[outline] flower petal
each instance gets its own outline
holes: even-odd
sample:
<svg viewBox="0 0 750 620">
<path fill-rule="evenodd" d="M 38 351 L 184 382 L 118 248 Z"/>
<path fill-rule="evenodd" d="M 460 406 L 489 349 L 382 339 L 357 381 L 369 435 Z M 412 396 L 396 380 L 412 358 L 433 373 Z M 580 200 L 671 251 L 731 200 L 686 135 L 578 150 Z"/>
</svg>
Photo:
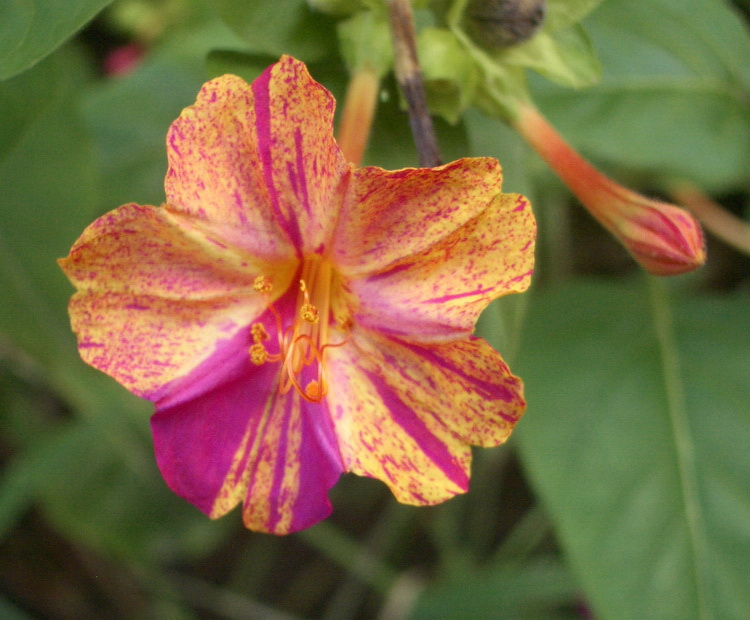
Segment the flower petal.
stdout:
<svg viewBox="0 0 750 620">
<path fill-rule="evenodd" d="M 175 209 L 210 223 L 221 229 L 227 242 L 244 247 L 254 254 L 274 258 L 285 256 L 291 251 L 300 254 L 320 250 L 330 235 L 349 184 L 350 169 L 333 138 L 332 125 L 335 102 L 330 93 L 312 79 L 303 63 L 286 56 L 268 69 L 250 86 L 236 76 L 226 75 L 205 84 L 194 106 L 187 108 L 171 127 L 167 138 L 169 167 L 165 184 L 168 203 Z"/>
<path fill-rule="evenodd" d="M 251 287 L 256 276 L 278 270 L 278 266 L 259 259 L 243 251 L 228 247 L 193 226 L 181 216 L 170 212 L 164 208 L 128 204 L 120 207 L 99 218 L 87 228 L 72 247 L 69 256 L 58 262 L 77 290 L 107 292 L 126 291 L 132 294 L 147 294 L 166 298 L 200 300 Z M 290 261 L 290 269 L 294 268 L 294 261 Z"/>
<path fill-rule="evenodd" d="M 279 365 L 252 366 L 246 357 L 236 364 L 216 389 L 185 402 L 163 408 L 159 406 L 151 421 L 158 464 L 167 483 L 176 492 L 213 518 L 220 517 L 244 499 L 243 517 L 246 525 L 254 530 L 278 534 L 290 533 L 310 526 L 328 516 L 332 509 L 327 493 L 344 470 L 330 420 L 321 406 L 303 402 L 294 390 L 282 396 L 277 391 Z"/>
<path fill-rule="evenodd" d="M 216 244 L 163 209 L 148 206 L 126 205 L 100 218 L 85 230 L 66 258 L 59 263 L 78 290 L 71 300 L 69 308 L 73 328 L 78 337 L 80 354 L 86 362 L 112 376 L 137 395 L 154 400 L 161 398 L 169 391 L 169 385 L 195 368 L 205 359 L 223 350 L 230 339 L 264 310 L 266 302 L 252 287 L 253 277 L 270 271 L 272 267 L 247 255 Z M 297 264 L 292 261 L 287 265 L 275 265 L 272 271 L 280 292 L 287 288 Z"/>
<path fill-rule="evenodd" d="M 490 301 L 504 294 L 523 291 L 528 287 L 533 270 L 534 256 L 535 221 L 528 202 L 521 195 L 501 194 L 485 211 L 427 249 L 393 264 L 386 271 L 349 282 L 352 292 L 358 297 L 360 306 L 355 317 L 356 323 L 405 338 L 424 341 L 452 338 L 472 332 L 478 316 Z"/>
<path fill-rule="evenodd" d="M 334 254 L 337 264 L 344 274 L 351 277 L 381 270 L 406 257 L 423 251 L 482 213 L 500 192 L 502 177 L 501 168 L 496 160 L 489 158 L 466 158 L 433 169 L 407 169 L 396 171 L 388 171 L 378 168 L 363 168 L 355 171 L 355 196 L 341 217 L 336 232 Z"/>
<path fill-rule="evenodd" d="M 327 399 L 334 420 L 343 458 L 348 470 L 384 480 L 400 502 L 415 504 L 435 504 L 468 489 L 471 454 L 468 444 L 497 445 L 506 440 L 525 407 L 520 380 L 512 376 L 499 355 L 480 338 L 430 345 L 416 345 L 357 329 L 350 345 L 328 350 L 330 389 Z"/>
</svg>

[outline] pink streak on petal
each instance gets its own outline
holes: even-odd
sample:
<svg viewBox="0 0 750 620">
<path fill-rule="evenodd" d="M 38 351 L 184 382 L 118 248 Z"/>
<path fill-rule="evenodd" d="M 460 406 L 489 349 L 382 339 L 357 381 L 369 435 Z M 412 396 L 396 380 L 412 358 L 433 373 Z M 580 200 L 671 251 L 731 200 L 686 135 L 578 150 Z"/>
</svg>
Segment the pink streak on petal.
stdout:
<svg viewBox="0 0 750 620">
<path fill-rule="evenodd" d="M 226 381 L 210 392 L 197 394 L 190 400 L 181 400 L 178 404 L 165 407 L 157 406 L 157 411 L 151 419 L 157 462 L 165 480 L 173 491 L 209 515 L 245 433 L 258 424 L 273 386 L 277 369 L 270 365 L 255 368 L 247 358 L 243 363 L 232 368 Z"/>
<path fill-rule="evenodd" d="M 492 288 L 488 288 L 484 289 L 480 288 L 475 290 L 466 292 L 464 293 L 447 295 L 440 297 L 428 299 L 424 299 L 423 303 L 444 303 L 448 301 L 470 297 L 474 296 L 483 295 L 493 290 Z"/>
<path fill-rule="evenodd" d="M 285 498 L 281 497 L 282 490 L 282 485 L 286 468 L 288 436 L 291 418 L 294 411 L 295 400 L 291 395 L 284 399 L 283 410 L 284 419 L 282 423 L 285 430 L 281 435 L 279 443 L 276 448 L 278 453 L 276 457 L 272 487 L 270 495 L 270 515 L 267 525 L 268 531 L 275 531 L 282 515 L 279 509 L 280 504 L 283 506 Z M 330 501 L 327 506 L 330 508 Z"/>
<path fill-rule="evenodd" d="M 463 369 L 452 364 L 446 359 L 436 354 L 427 347 L 420 346 L 406 341 L 401 341 L 402 345 L 427 360 L 434 365 L 444 369 L 449 372 L 457 375 L 474 386 L 475 390 L 487 399 L 496 400 L 501 400 L 505 402 L 514 402 L 518 397 L 517 393 L 500 384 L 493 383 L 479 379 L 463 371 Z M 499 416 L 509 422 L 515 423 L 517 418 L 500 413 Z M 471 340 L 479 340 L 472 336 Z"/>
<path fill-rule="evenodd" d="M 404 429 L 408 435 L 414 439 L 422 452 L 426 455 L 443 471 L 447 478 L 453 482 L 464 491 L 468 490 L 469 484 L 469 479 L 467 474 L 448 449 L 446 445 L 431 433 L 423 422 L 394 392 L 378 375 L 367 370 L 363 370 L 396 423 Z"/>
<path fill-rule="evenodd" d="M 217 341 L 214 351 L 211 356 L 206 359 L 197 366 L 187 375 L 169 383 L 144 396 L 156 404 L 157 410 L 174 407 L 184 402 L 198 397 L 202 394 L 206 393 L 229 380 L 236 374 L 238 367 L 243 367 L 248 359 L 248 349 L 252 340 L 250 336 L 250 327 L 246 326 L 240 330 L 231 338 L 224 340 Z"/>
<path fill-rule="evenodd" d="M 300 129 L 297 128 L 294 135 L 295 137 L 297 175 L 297 177 L 301 194 L 301 200 L 304 207 L 308 214 L 313 214 L 310 206 L 304 162 L 305 158 L 304 155 L 302 135 Z"/>
<path fill-rule="evenodd" d="M 261 74 L 252 84 L 252 88 L 255 99 L 256 125 L 258 140 L 258 146 L 267 188 L 274 213 L 279 224 L 295 246 L 298 256 L 301 257 L 302 239 L 298 224 L 292 215 L 286 217 L 281 209 L 279 197 L 274 181 L 273 170 L 272 151 L 274 144 L 271 132 L 270 100 L 269 87 L 272 71 L 275 65 L 272 65 Z"/>
</svg>

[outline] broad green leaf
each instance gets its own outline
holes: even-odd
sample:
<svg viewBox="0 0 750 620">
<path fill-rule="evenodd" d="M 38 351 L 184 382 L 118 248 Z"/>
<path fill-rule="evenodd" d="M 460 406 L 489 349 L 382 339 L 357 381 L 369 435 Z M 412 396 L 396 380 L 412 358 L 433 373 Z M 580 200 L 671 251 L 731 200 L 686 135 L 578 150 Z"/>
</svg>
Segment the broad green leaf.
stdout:
<svg viewBox="0 0 750 620">
<path fill-rule="evenodd" d="M 0 80 L 5 80 L 29 68 L 56 49 L 87 23 L 113 0 L 4 0 L 2 7 L 2 20 L 0 20 Z"/>
<path fill-rule="evenodd" d="M 750 39 L 747 28 L 726 3 L 712 0 L 646 0 L 636 3 L 625 0 L 607 0 L 584 23 L 602 62 L 603 76 L 599 84 L 584 92 L 562 90 L 540 81 L 535 82 L 535 98 L 551 120 L 574 145 L 589 155 L 635 169 L 665 176 L 688 177 L 711 191 L 727 191 L 746 181 L 750 173 Z"/>
<path fill-rule="evenodd" d="M 595 612 L 600 618 L 740 618 L 750 616 L 750 591 L 747 580 L 747 559 L 750 555 L 750 358 L 747 354 L 747 319 L 750 314 L 750 298 L 747 294 L 720 298 L 681 299 L 673 308 L 667 300 L 663 282 L 603 284 L 572 283 L 558 290 L 532 296 L 519 358 L 513 369 L 524 378 L 529 407 L 515 434 L 526 467 Z"/>
<path fill-rule="evenodd" d="M 188 555 L 206 552 L 225 531 L 167 489 L 158 472 L 152 458 L 143 461 L 143 467 L 134 468 L 120 458 L 99 425 L 86 422 L 74 422 L 39 438 L 34 446 L 16 455 L 0 479 L 0 540 L 6 536 L 10 528 L 27 509 L 32 501 L 41 502 L 50 521 L 71 539 L 110 555 L 152 561 L 165 549 Z M 150 454 L 151 448 L 145 443 L 137 446 L 143 455 Z"/>
<path fill-rule="evenodd" d="M 77 59 L 63 50 L 24 75 L 8 83 L 13 86 L 13 102 L 0 104 L 5 109 L 16 109 L 14 114 L 2 120 L 4 126 L 17 124 L 18 128 L 2 129 L 3 135 L 15 134 L 10 145 L 0 160 L 0 222 L 0 283 L 3 291 L 0 316 L 0 329 L 13 344 L 43 363 L 48 363 L 54 358 L 76 358 L 74 340 L 69 328 L 66 309 L 71 287 L 55 262 L 58 257 L 66 255 L 72 243 L 91 220 L 95 208 L 96 178 L 92 144 L 74 108 L 75 83 L 84 78 L 76 68 Z M 34 106 L 33 99 L 46 92 L 47 100 L 44 105 Z M 24 102 L 28 102 L 28 111 L 19 110 Z"/>
<path fill-rule="evenodd" d="M 36 71 L 30 71 L 0 83 L 0 162 L 6 154 L 18 145 L 35 121 L 47 108 L 58 100 L 62 87 L 60 77 L 65 74 L 59 71 L 58 63 L 54 57 L 40 64 Z"/>
<path fill-rule="evenodd" d="M 483 618 L 487 619 L 514 618 L 575 618 L 572 608 L 576 600 L 577 586 L 570 570 L 559 561 L 551 558 L 538 558 L 519 564 L 508 564 L 488 570 L 477 569 L 459 578 L 449 581 L 437 581 L 421 594 L 410 616 L 413 620 L 439 618 L 446 619 Z"/>
<path fill-rule="evenodd" d="M 305 62 L 312 62 L 334 53 L 336 37 L 334 21 L 328 16 L 311 10 L 307 0 L 215 0 L 218 12 L 228 26 L 246 42 L 250 53 L 275 55 L 290 54 Z"/>
</svg>

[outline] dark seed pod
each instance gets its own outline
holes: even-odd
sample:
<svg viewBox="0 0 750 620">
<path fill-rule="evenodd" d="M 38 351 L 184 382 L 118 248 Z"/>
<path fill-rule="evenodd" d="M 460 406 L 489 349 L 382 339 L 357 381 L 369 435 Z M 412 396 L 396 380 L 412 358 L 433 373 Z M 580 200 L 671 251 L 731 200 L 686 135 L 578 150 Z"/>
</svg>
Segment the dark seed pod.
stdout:
<svg viewBox="0 0 750 620">
<path fill-rule="evenodd" d="M 493 49 L 508 47 L 523 42 L 535 34 L 541 25 L 544 18 L 546 5 L 545 0 L 470 0 L 466 12 L 467 29 L 469 33 L 476 42 L 486 48 Z"/>
</svg>

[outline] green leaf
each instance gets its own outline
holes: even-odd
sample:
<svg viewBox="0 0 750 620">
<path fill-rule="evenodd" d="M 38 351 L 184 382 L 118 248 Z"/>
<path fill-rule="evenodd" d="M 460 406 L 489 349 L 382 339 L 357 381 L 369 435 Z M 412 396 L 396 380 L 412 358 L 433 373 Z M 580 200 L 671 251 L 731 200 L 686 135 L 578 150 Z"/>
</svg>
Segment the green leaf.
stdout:
<svg viewBox="0 0 750 620">
<path fill-rule="evenodd" d="M 94 210 L 97 180 L 91 141 L 74 108 L 75 84 L 84 78 L 77 68 L 77 58 L 62 50 L 26 74 L 7 83 L 13 90 L 12 98 L 0 104 L 11 115 L 3 118 L 2 135 L 13 137 L 0 160 L 0 214 L 3 224 L 0 234 L 0 284 L 3 290 L 0 317 L 0 329 L 12 343 L 44 364 L 54 359 L 76 359 L 74 340 L 69 328 L 66 309 L 71 287 L 55 262 L 58 257 L 66 255 L 72 243 L 91 220 Z M 43 105 L 33 103 L 41 93 L 48 99 Z"/>
<path fill-rule="evenodd" d="M 39 116 L 59 99 L 60 92 L 63 87 L 60 80 L 59 67 L 53 58 L 40 64 L 37 70 L 26 72 L 9 80 L 0 83 L 0 161 L 19 144 Z"/>
<path fill-rule="evenodd" d="M 0 23 L 0 80 L 5 80 L 29 68 L 56 49 L 87 23 L 113 0 L 5 0 L 2 9 L 2 19 Z"/>
<path fill-rule="evenodd" d="M 540 81 L 534 82 L 535 99 L 550 119 L 574 145 L 593 157 L 666 177 L 687 177 L 710 191 L 727 191 L 746 181 L 750 173 L 750 36 L 740 18 L 724 3 L 711 0 L 646 0 L 636 3 L 625 0 L 610 0 L 601 5 L 584 23 L 602 60 L 603 76 L 599 84 L 584 92 L 565 91 Z"/>
<path fill-rule="evenodd" d="M 577 594 L 577 587 L 569 569 L 558 560 L 551 558 L 537 558 L 518 564 L 508 564 L 489 570 L 478 569 L 449 581 L 437 581 L 421 594 L 410 616 L 414 620 L 436 618 L 450 619 L 479 618 L 549 618 L 576 617 L 571 611 L 564 615 L 564 607 L 572 608 Z"/>
<path fill-rule="evenodd" d="M 750 310 L 750 296 L 686 299 L 672 309 L 660 281 L 652 280 L 651 289 L 640 284 L 573 283 L 561 289 L 532 297 L 520 356 L 514 368 L 525 380 L 529 410 L 515 432 L 523 460 L 598 618 L 642 618 L 749 617 L 750 591 L 747 587 L 747 559 L 750 555 L 750 419 L 747 414 L 750 400 L 750 358 L 747 354 L 747 317 Z"/>
<path fill-rule="evenodd" d="M 334 21 L 327 15 L 312 12 L 306 0 L 216 0 L 217 11 L 228 26 L 247 43 L 249 53 L 276 55 L 290 54 L 305 62 L 312 62 L 334 53 L 336 39 Z"/>
<path fill-rule="evenodd" d="M 145 441 L 134 446 L 144 458 L 136 469 L 117 454 L 101 423 L 73 423 L 49 445 L 44 463 L 44 477 L 36 479 L 33 490 L 41 501 L 48 518 L 69 537 L 108 554 L 153 563 L 165 550 L 190 555 L 207 552 L 225 532 L 224 528 L 211 521 L 192 506 L 171 492 L 161 478 L 153 459 L 150 443 Z"/>
</svg>

